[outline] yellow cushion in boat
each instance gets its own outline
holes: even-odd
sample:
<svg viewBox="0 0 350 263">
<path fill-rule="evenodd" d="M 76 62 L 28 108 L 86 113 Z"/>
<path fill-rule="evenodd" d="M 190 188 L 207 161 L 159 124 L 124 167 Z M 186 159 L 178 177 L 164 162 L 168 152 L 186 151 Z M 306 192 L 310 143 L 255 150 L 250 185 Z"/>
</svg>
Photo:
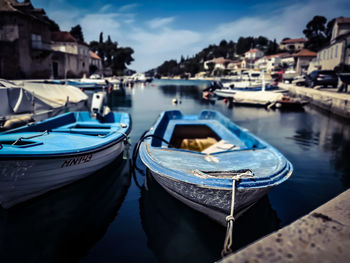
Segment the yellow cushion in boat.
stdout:
<svg viewBox="0 0 350 263">
<path fill-rule="evenodd" d="M 193 139 L 184 139 L 182 140 L 180 148 L 183 149 L 194 151 L 202 152 L 205 149 L 217 143 L 217 141 L 216 139 L 211 137 L 206 137 L 208 138 L 203 138 L 197 139 L 199 138 Z"/>
</svg>

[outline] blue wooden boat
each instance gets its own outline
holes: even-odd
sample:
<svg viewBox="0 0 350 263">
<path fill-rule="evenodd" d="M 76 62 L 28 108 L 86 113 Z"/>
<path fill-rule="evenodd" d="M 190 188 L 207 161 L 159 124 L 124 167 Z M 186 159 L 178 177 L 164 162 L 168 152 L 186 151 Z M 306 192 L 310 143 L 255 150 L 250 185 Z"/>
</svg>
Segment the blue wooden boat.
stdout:
<svg viewBox="0 0 350 263">
<path fill-rule="evenodd" d="M 0 203 L 3 207 L 7 208 L 19 203 L 70 183 L 86 176 L 98 170 L 111 162 L 124 151 L 125 146 L 131 127 L 131 120 L 128 113 L 111 112 L 103 117 L 92 118 L 89 112 L 71 112 L 30 125 L 0 133 Z"/>
<path fill-rule="evenodd" d="M 150 171 L 153 177 L 172 195 L 191 207 L 207 215 L 220 223 L 225 224 L 225 218 L 232 210 L 230 203 L 234 203 L 234 214 L 235 218 L 240 215 L 268 192 L 271 188 L 283 182 L 289 178 L 293 169 L 292 165 L 283 155 L 270 145 L 252 134 L 247 130 L 236 125 L 217 111 L 203 111 L 198 115 L 184 115 L 179 111 L 164 111 L 154 125 L 139 142 L 139 154 L 142 161 Z M 232 202 L 232 196 L 233 192 L 236 201 Z"/>
</svg>

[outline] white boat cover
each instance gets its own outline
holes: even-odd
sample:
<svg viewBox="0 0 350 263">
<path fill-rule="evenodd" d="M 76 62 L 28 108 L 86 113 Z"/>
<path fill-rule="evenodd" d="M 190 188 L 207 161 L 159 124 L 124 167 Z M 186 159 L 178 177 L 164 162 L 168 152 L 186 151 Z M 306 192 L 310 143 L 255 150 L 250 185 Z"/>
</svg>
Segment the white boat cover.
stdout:
<svg viewBox="0 0 350 263">
<path fill-rule="evenodd" d="M 238 92 L 236 93 L 232 96 L 235 102 L 241 103 L 254 104 L 258 104 L 265 105 L 271 103 L 275 103 L 279 100 L 281 100 L 284 95 L 282 93 L 278 93 L 267 91 L 252 91 L 254 92 L 248 91 L 241 91 L 243 92 Z"/>
<path fill-rule="evenodd" d="M 22 85 L 15 85 L 12 83 L 4 81 L 0 81 L 0 94 L 1 98 L 0 111 L 0 117 L 8 117 L 12 115 L 49 110 L 60 108 L 66 105 L 68 97 L 69 103 L 78 103 L 82 101 L 87 101 L 88 96 L 77 88 L 72 86 L 67 85 L 25 82 L 19 83 Z"/>
<path fill-rule="evenodd" d="M 34 96 L 54 108 L 63 106 L 67 103 L 67 98 L 70 103 L 78 103 L 88 99 L 88 96 L 78 88 L 70 85 L 53 84 L 32 82 L 24 82 L 23 88 L 28 91 L 34 94 Z"/>
</svg>

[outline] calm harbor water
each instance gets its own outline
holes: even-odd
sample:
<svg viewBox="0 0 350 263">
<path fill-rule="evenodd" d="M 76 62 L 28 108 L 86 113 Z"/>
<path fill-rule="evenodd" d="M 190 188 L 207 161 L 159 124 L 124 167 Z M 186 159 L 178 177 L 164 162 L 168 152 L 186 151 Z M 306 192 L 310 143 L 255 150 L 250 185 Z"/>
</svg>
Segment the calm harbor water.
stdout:
<svg viewBox="0 0 350 263">
<path fill-rule="evenodd" d="M 139 159 L 137 163 L 138 168 L 133 175 L 128 162 L 120 158 L 97 173 L 83 180 L 9 210 L 0 209 L 0 262 L 188 262 L 212 262 L 219 259 L 225 235 L 226 229 L 202 215 L 192 210 L 167 194 L 148 174 Z M 275 147 L 291 161 L 295 171 L 289 180 L 271 190 L 269 194 L 236 221 L 234 228 L 234 239 L 233 248 L 238 249 L 294 221 L 350 187 L 350 126 L 347 122 L 308 106 L 302 111 L 267 110 L 263 108 L 245 107 L 229 107 L 221 101 L 206 101 L 202 99 L 200 91 L 207 83 L 200 81 L 184 81 L 157 80 L 145 86 L 138 85 L 128 90 L 125 98 L 111 97 L 109 103 L 113 109 L 131 113 L 133 124 L 130 136 L 133 146 L 137 141 L 142 133 L 151 126 L 161 111 L 175 109 L 181 110 L 184 114 L 197 114 L 204 109 L 218 110 L 241 126 L 246 128 Z M 177 96 L 180 102 L 174 105 L 171 100 Z"/>
</svg>

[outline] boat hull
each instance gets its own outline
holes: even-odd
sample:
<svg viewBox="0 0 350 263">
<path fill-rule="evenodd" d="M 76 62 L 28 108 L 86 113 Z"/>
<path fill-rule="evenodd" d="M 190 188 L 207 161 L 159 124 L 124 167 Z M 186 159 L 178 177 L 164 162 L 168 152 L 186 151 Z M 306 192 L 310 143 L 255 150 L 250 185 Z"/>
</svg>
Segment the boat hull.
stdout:
<svg viewBox="0 0 350 263">
<path fill-rule="evenodd" d="M 292 164 L 280 153 L 270 145 L 241 128 L 219 113 L 212 111 L 203 111 L 199 116 L 183 115 L 177 111 L 169 111 L 160 115 L 159 119 L 147 134 L 148 138 L 141 141 L 139 153 L 141 159 L 157 182 L 169 193 L 187 205 L 224 225 L 226 224 L 226 218 L 231 212 L 233 179 L 236 180 L 235 186 L 234 217 L 238 217 L 265 195 L 271 188 L 280 184 L 289 178 L 293 170 Z M 217 148 L 207 151 L 210 147 L 202 151 L 196 148 L 176 148 L 180 141 L 186 141 L 193 134 L 198 141 L 198 137 L 204 138 L 217 136 L 221 141 L 229 142 L 229 146 L 234 146 L 234 148 Z M 166 140 L 173 147 L 167 147 Z M 210 135 L 214 129 L 216 134 Z M 163 140 L 159 141 L 160 135 Z"/>
<path fill-rule="evenodd" d="M 206 215 L 212 219 L 223 225 L 226 225 L 226 218 L 231 212 L 232 189 L 216 189 L 174 180 L 174 179 L 157 173 L 153 171 L 150 171 L 152 175 L 159 184 L 170 194 L 193 209 L 198 211 Z M 236 219 L 266 194 L 267 194 L 271 187 L 235 189 L 235 198 L 234 217 Z"/>
<path fill-rule="evenodd" d="M 0 160 L 0 203 L 5 208 L 9 208 L 17 204 L 25 201 L 78 180 L 87 176 L 100 169 L 110 163 L 124 151 L 124 141 L 121 141 L 109 147 L 99 151 L 87 153 L 83 153 L 66 156 L 51 158 L 40 157 L 31 159 L 31 158 L 11 160 Z"/>
</svg>

